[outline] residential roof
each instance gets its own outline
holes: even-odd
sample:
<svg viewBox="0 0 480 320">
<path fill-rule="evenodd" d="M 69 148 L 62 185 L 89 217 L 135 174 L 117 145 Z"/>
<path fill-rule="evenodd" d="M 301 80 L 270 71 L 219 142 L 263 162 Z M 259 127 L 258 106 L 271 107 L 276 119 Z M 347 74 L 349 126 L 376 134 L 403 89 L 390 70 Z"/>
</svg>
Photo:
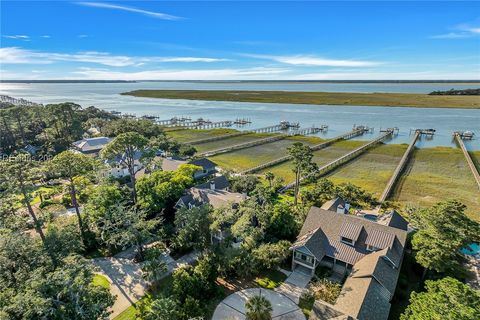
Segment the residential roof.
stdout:
<svg viewBox="0 0 480 320">
<path fill-rule="evenodd" d="M 386 223 L 386 225 L 392 227 L 403 230 L 407 231 L 408 229 L 408 221 L 405 220 L 397 211 L 393 210 L 392 210 L 389 215 L 391 215 L 387 218 Z"/>
<path fill-rule="evenodd" d="M 312 207 L 309 212 L 300 232 L 294 247 L 300 246 L 299 240 L 305 235 L 313 231 L 319 234 L 318 237 L 322 239 L 321 243 L 322 249 L 314 248 L 309 242 L 308 249 L 313 252 L 320 252 L 353 265 L 365 255 L 369 253 L 367 250 L 367 239 L 377 244 L 379 249 L 383 249 L 386 247 L 391 247 L 393 259 L 398 260 L 402 255 L 406 239 L 406 232 L 400 229 L 394 228 L 384 225 L 359 217 L 347 214 L 341 214 L 331 211 L 315 207 Z M 357 238 L 354 247 L 340 241 L 341 234 L 345 229 L 349 232 L 352 231 L 353 236 Z M 386 240 L 379 243 L 373 240 L 377 239 Z M 393 237 L 393 242 L 390 246 L 390 241 L 386 241 Z M 378 235 L 388 234 L 383 238 Z"/>
<path fill-rule="evenodd" d="M 340 236 L 355 241 L 357 241 L 363 228 L 363 226 L 359 224 L 344 222 L 341 228 L 340 232 Z"/>
<path fill-rule="evenodd" d="M 98 151 L 100 150 L 111 141 L 111 139 L 107 137 L 97 137 L 93 138 L 87 138 L 73 142 L 73 146 L 79 150 L 83 152 L 87 152 Z"/>
<path fill-rule="evenodd" d="M 336 212 L 339 205 L 340 205 L 344 208 L 345 208 L 346 203 L 342 198 L 338 197 L 337 198 L 330 200 L 324 203 L 321 207 L 322 209 L 327 210 L 334 211 Z"/>
<path fill-rule="evenodd" d="M 228 180 L 225 176 L 217 176 L 207 182 L 204 183 L 197 186 L 195 186 L 199 189 L 210 189 L 211 187 L 211 183 L 213 182 L 216 190 L 225 190 L 229 188 L 230 186 L 230 184 Z"/>
<path fill-rule="evenodd" d="M 181 197 L 177 203 L 177 207 L 181 203 L 187 206 L 190 204 L 195 206 L 199 206 L 205 204 L 209 204 L 213 206 L 211 207 L 218 208 L 223 207 L 233 203 L 237 203 L 241 202 L 244 198 L 242 194 L 230 192 L 223 190 L 200 189 L 196 188 L 190 188 L 185 195 Z"/>
<path fill-rule="evenodd" d="M 368 245 L 373 246 L 377 248 L 383 248 L 392 247 L 395 239 L 395 235 L 391 233 L 384 232 L 379 230 L 371 230 L 373 231 L 369 233 L 365 242 Z"/>
<path fill-rule="evenodd" d="M 387 320 L 391 306 L 390 301 L 395 291 L 400 269 L 407 234 L 406 229 L 400 228 L 406 225 L 397 217 L 390 217 L 389 221 L 393 220 L 396 227 L 371 221 L 357 216 L 342 214 L 312 206 L 306 219 L 294 246 L 304 246 L 318 258 L 316 252 L 321 252 L 325 255 L 352 265 L 352 271 L 346 281 L 338 298 L 334 305 L 330 305 L 322 301 L 316 301 L 310 319 L 348 319 L 371 320 Z M 349 245 L 339 240 L 341 236 L 357 240 L 354 245 Z M 367 244 L 382 249 L 374 252 L 367 250 Z M 312 239 L 320 239 L 313 242 Z"/>
<path fill-rule="evenodd" d="M 206 168 L 212 168 L 216 167 L 216 163 L 215 163 L 210 160 L 206 158 L 200 158 L 202 159 L 198 159 L 190 161 L 189 164 L 191 164 L 199 166 L 205 169 Z"/>
<path fill-rule="evenodd" d="M 365 319 L 383 320 L 388 318 L 390 307 L 390 301 L 395 291 L 399 272 L 399 268 L 394 268 L 385 258 L 389 253 L 389 249 L 388 248 L 366 255 L 354 265 L 351 274 L 347 279 L 335 304 L 335 308 L 360 320 Z"/>
<path fill-rule="evenodd" d="M 180 165 L 188 163 L 186 162 L 188 161 L 174 159 L 165 158 L 162 162 L 162 170 L 165 171 L 173 171 L 177 170 Z"/>
</svg>

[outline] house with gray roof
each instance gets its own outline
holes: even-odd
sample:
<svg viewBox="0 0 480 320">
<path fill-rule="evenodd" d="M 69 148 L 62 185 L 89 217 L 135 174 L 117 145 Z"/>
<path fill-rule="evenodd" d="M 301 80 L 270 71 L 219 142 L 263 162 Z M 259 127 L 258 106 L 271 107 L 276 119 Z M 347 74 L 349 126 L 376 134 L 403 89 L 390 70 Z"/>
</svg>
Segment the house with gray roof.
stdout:
<svg viewBox="0 0 480 320">
<path fill-rule="evenodd" d="M 176 210 L 183 207 L 188 207 L 190 208 L 207 204 L 211 205 L 214 208 L 218 208 L 237 204 L 245 199 L 245 196 L 239 193 L 229 191 L 230 185 L 225 176 L 217 176 L 207 182 L 187 190 L 185 194 L 178 200 L 175 206 Z"/>
<path fill-rule="evenodd" d="M 84 154 L 98 156 L 99 152 L 111 141 L 111 139 L 107 137 L 97 137 L 93 138 L 87 138 L 80 140 L 76 141 L 72 143 L 73 149 Z"/>
<path fill-rule="evenodd" d="M 293 245 L 292 270 L 299 268 L 307 269 L 313 274 L 317 266 L 325 266 L 331 268 L 333 272 L 348 276 L 337 301 L 332 305 L 320 300 L 316 302 L 310 319 L 332 319 L 387 320 L 390 309 L 390 302 L 394 294 L 400 270 L 407 234 L 408 222 L 394 210 L 380 223 L 350 214 L 338 213 L 333 206 L 331 211 L 315 207 L 311 208 L 297 239 Z"/>
<path fill-rule="evenodd" d="M 201 167 L 201 170 L 196 171 L 194 174 L 194 179 L 197 180 L 213 175 L 217 172 L 216 168 L 216 164 L 207 158 L 203 158 L 190 161 L 185 160 L 177 157 L 170 157 L 172 158 L 167 158 L 162 161 L 162 170 L 167 171 L 172 171 L 177 170 L 180 165 L 185 164 L 190 164 L 195 165 Z"/>
</svg>

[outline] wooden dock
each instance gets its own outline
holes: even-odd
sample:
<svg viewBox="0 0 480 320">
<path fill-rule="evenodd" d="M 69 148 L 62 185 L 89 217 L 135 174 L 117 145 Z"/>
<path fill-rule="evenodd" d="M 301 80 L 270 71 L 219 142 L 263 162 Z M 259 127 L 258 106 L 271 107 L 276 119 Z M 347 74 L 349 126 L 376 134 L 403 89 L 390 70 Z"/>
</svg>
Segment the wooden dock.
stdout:
<svg viewBox="0 0 480 320">
<path fill-rule="evenodd" d="M 211 156 L 230 152 L 251 147 L 273 142 L 281 140 L 291 136 L 313 134 L 318 132 L 322 130 L 321 127 L 317 127 L 313 126 L 313 127 L 292 131 L 293 132 L 278 135 L 248 142 L 238 144 L 214 150 L 208 151 L 198 154 L 198 156 Z M 275 125 L 270 127 L 276 127 Z"/>
<path fill-rule="evenodd" d="M 355 129 L 351 131 L 341 135 L 337 136 L 322 143 L 309 147 L 313 151 L 317 151 L 329 146 L 334 143 L 340 140 L 346 140 L 362 134 L 365 132 L 363 129 Z M 241 174 L 249 174 L 257 172 L 269 167 L 272 167 L 279 164 L 289 161 L 294 158 L 286 154 L 286 156 L 276 159 L 248 169 L 241 172 Z"/>
<path fill-rule="evenodd" d="M 475 165 L 472 158 L 471 157 L 466 148 L 461 135 L 457 132 L 454 134 L 454 138 L 460 147 L 463 153 L 472 173 L 479 189 L 480 189 L 480 174 Z"/>
<path fill-rule="evenodd" d="M 416 130 L 413 138 L 405 152 L 402 157 L 393 174 L 387 184 L 379 199 L 379 202 L 382 203 L 386 201 L 390 194 L 396 182 L 400 176 L 414 149 L 416 143 L 420 136 L 421 136 L 422 132 L 418 130 Z"/>
<path fill-rule="evenodd" d="M 216 155 L 230 152 L 247 148 L 260 145 L 277 141 L 287 138 L 290 135 L 284 134 L 280 134 L 282 135 L 278 135 L 262 139 L 252 141 L 238 144 L 230 146 L 209 151 L 207 151 L 197 154 L 198 156 L 203 157 L 213 156 Z"/>
<path fill-rule="evenodd" d="M 319 177 L 324 175 L 330 172 L 338 167 L 343 164 L 355 158 L 373 146 L 379 143 L 392 136 L 395 130 L 392 128 L 387 130 L 378 137 L 371 141 L 363 145 L 332 161 L 321 167 L 315 172 L 312 175 Z M 296 182 L 292 182 L 283 187 L 279 192 L 283 192 L 294 187 Z M 311 177 L 310 176 L 306 176 L 301 179 L 302 181 Z"/>
</svg>

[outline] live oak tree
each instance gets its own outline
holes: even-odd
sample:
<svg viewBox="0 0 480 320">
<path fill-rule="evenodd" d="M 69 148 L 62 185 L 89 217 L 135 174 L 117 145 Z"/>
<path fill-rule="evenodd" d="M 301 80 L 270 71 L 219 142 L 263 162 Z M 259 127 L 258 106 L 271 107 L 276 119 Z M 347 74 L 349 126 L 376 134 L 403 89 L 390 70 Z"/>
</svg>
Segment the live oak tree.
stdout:
<svg viewBox="0 0 480 320">
<path fill-rule="evenodd" d="M 161 221 L 157 218 L 146 220 L 147 215 L 145 211 L 128 207 L 123 204 L 118 204 L 109 208 L 103 218 L 99 220 L 98 226 L 98 231 L 103 242 L 109 246 L 124 249 L 134 245 L 136 248 L 138 260 L 142 261 L 145 259 L 144 252 L 144 246 L 147 241 L 155 239 L 159 236 L 156 230 Z"/>
<path fill-rule="evenodd" d="M 149 140 L 137 132 L 126 132 L 119 135 L 115 138 L 102 150 L 101 154 L 103 158 L 118 162 L 126 167 L 129 173 L 132 187 L 133 200 L 136 204 L 137 199 L 135 162 L 137 160 L 141 161 L 149 159 L 154 156 L 153 152 L 147 148 L 148 146 Z"/>
<path fill-rule="evenodd" d="M 312 172 L 317 168 L 316 164 L 312 162 L 313 156 L 312 149 L 311 151 L 310 147 L 299 142 L 296 142 L 291 146 L 287 148 L 289 155 L 293 157 L 292 165 L 292 169 L 295 174 L 294 199 L 294 204 L 296 207 L 298 200 L 298 196 L 301 178 Z"/>
<path fill-rule="evenodd" d="M 31 204 L 32 199 L 31 194 L 34 188 L 34 182 L 42 177 L 40 170 L 41 163 L 32 159 L 29 154 L 23 153 L 12 154 L 7 160 L 0 161 L 0 186 L 6 193 L 10 193 L 15 195 L 19 194 L 23 205 L 32 219 L 36 232 L 38 233 L 42 241 L 45 242 L 45 236 L 42 227 L 42 223 L 38 218 Z"/>
<path fill-rule="evenodd" d="M 113 305 L 114 297 L 104 287 L 92 285 L 93 270 L 90 262 L 78 256 L 72 256 L 64 257 L 59 264 L 53 265 L 50 259 L 46 258 L 45 250 L 38 240 L 23 232 L 15 232 L 0 228 L 0 318 L 5 319 L 76 319 L 81 320 L 108 319 L 109 312 L 108 308 Z"/>
<path fill-rule="evenodd" d="M 83 242 L 86 243 L 85 231 L 85 227 L 82 216 L 81 217 L 77 196 L 77 191 L 75 181 L 76 177 L 86 174 L 91 173 L 96 166 L 96 161 L 90 157 L 82 154 L 67 150 L 55 156 L 50 162 L 48 166 L 51 174 L 61 177 L 67 180 L 72 203 L 76 213 L 78 220 L 79 227 Z"/>
<path fill-rule="evenodd" d="M 438 203 L 430 208 L 422 209 L 411 214 L 411 220 L 419 230 L 413 235 L 412 246 L 415 251 L 415 256 L 418 263 L 428 270 L 433 270 L 437 272 L 454 272 L 459 267 L 460 255 L 460 249 L 473 242 L 478 242 L 480 239 L 480 227 L 478 223 L 470 219 L 465 215 L 464 211 L 466 207 L 458 201 L 452 200 Z"/>
<path fill-rule="evenodd" d="M 412 292 L 410 299 L 410 304 L 401 316 L 400 320 L 417 320 L 434 319 L 457 320 L 477 320 L 480 313 L 480 291 L 472 288 L 451 277 L 447 277 L 437 281 L 427 280 L 425 284 L 426 291 L 422 292 Z"/>
<path fill-rule="evenodd" d="M 175 246 L 179 248 L 186 249 L 190 248 L 203 249 L 207 247 L 210 242 L 210 219 L 209 221 L 210 207 L 207 205 L 190 208 L 184 207 L 178 210 L 177 211 L 175 217 L 175 223 L 177 231 L 177 235 L 175 238 Z"/>
</svg>

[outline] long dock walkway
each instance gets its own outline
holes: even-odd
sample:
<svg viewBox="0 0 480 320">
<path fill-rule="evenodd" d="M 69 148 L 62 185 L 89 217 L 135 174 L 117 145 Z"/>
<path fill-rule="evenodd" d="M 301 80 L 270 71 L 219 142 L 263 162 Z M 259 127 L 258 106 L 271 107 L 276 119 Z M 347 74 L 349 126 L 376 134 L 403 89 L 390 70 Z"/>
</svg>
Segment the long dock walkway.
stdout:
<svg viewBox="0 0 480 320">
<path fill-rule="evenodd" d="M 402 157 L 393 174 L 387 184 L 379 199 L 379 202 L 382 203 L 387 199 L 391 192 L 395 184 L 403 170 L 414 149 L 415 145 L 421 134 L 420 130 L 416 130 L 413 138 L 405 152 Z"/>
<path fill-rule="evenodd" d="M 291 136 L 302 135 L 314 134 L 320 131 L 322 131 L 322 127 L 309 127 L 311 128 L 306 128 L 289 132 L 291 133 L 282 134 L 257 140 L 251 141 L 230 146 L 208 151 L 203 152 L 197 155 L 199 156 L 211 156 L 234 151 L 251 147 L 273 142 L 281 140 Z"/>
<path fill-rule="evenodd" d="M 363 129 L 355 129 L 351 131 L 335 137 L 324 142 L 310 147 L 311 151 L 317 151 L 327 147 L 336 142 L 340 140 L 346 140 L 362 134 L 366 131 Z M 293 159 L 293 157 L 287 154 L 286 156 L 267 162 L 240 172 L 240 174 L 249 174 L 254 173 L 273 166 L 286 162 Z"/>
<path fill-rule="evenodd" d="M 460 134 L 458 133 L 454 133 L 454 137 L 456 141 L 459 145 L 462 151 L 463 152 L 467 162 L 479 188 L 480 190 L 480 174 L 475 165 L 472 158 L 471 157 L 466 148 L 462 138 Z"/>
<path fill-rule="evenodd" d="M 336 159 L 317 169 L 313 174 L 317 176 L 322 176 L 333 170 L 339 166 L 353 159 L 361 154 L 367 150 L 371 147 L 383 141 L 389 137 L 392 136 L 395 130 L 393 129 L 386 129 L 385 132 L 378 137 L 371 141 L 359 147 Z M 283 192 L 294 187 L 296 182 L 292 182 L 283 187 L 279 192 Z M 307 176 L 300 179 L 302 181 L 311 176 Z"/>
</svg>

